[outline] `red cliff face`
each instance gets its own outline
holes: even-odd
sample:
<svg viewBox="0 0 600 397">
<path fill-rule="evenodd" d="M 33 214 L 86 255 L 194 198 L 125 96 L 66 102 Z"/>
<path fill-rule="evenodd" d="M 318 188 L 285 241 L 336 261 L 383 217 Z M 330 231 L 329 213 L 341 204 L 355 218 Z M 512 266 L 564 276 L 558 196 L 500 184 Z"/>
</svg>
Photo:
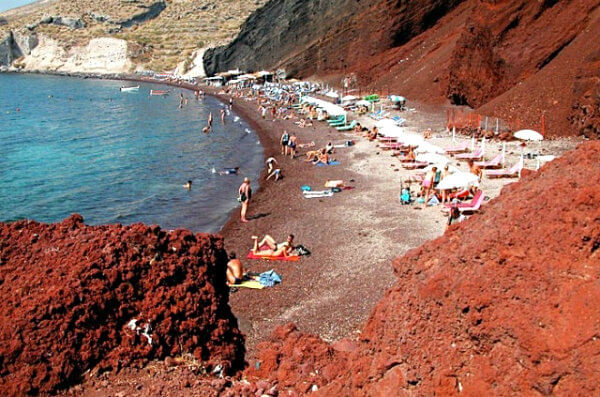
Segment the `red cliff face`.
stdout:
<svg viewBox="0 0 600 397">
<path fill-rule="evenodd" d="M 505 188 L 500 197 L 486 204 L 482 213 L 452 228 L 443 236 L 411 251 L 393 264 L 399 281 L 375 307 L 357 342 L 345 340 L 331 345 L 289 327 L 275 330 L 273 343 L 261 345 L 257 361 L 251 363 L 246 375 L 261 377 L 302 393 L 314 387 L 323 395 L 453 395 L 461 392 L 470 395 L 526 395 L 530 394 L 595 395 L 599 393 L 600 357 L 600 179 L 600 142 L 582 144 L 579 148 Z"/>
<path fill-rule="evenodd" d="M 0 388 L 5 394 L 50 393 L 77 383 L 86 370 L 117 370 L 128 365 L 143 365 L 150 359 L 191 353 L 210 370 L 217 367 L 227 373 L 243 364 L 243 339 L 228 305 L 228 292 L 225 282 L 226 255 L 222 247 L 222 240 L 208 235 L 179 230 L 167 233 L 156 226 L 85 226 L 80 216 L 74 215 L 61 223 L 48 225 L 30 221 L 21 221 L 0 225 Z"/>
<path fill-rule="evenodd" d="M 245 69 L 285 68 L 288 73 L 301 77 L 319 77 L 340 87 L 342 76 L 355 75 L 354 87 L 365 91 L 391 92 L 427 102 L 465 104 L 477 109 L 483 114 L 500 117 L 513 124 L 536 129 L 541 129 L 541 117 L 545 116 L 548 136 L 577 135 L 600 137 L 598 102 L 600 37 L 600 0 L 496 0 L 414 1 L 382 0 L 367 2 L 352 0 L 336 0 L 328 2 L 305 0 L 273 0 L 249 18 L 237 39 L 227 46 L 208 51 L 205 56 L 206 71 L 212 73 L 237 67 Z"/>
</svg>

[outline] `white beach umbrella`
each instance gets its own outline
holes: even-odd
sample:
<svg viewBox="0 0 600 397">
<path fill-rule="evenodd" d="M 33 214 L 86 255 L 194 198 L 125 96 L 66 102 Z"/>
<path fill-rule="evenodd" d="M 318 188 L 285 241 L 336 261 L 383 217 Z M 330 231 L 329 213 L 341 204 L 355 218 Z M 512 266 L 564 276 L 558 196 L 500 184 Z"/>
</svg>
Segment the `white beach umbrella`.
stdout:
<svg viewBox="0 0 600 397">
<path fill-rule="evenodd" d="M 431 164 L 435 164 L 440 166 L 444 166 L 451 161 L 446 157 L 435 153 L 424 153 L 416 156 L 416 160 L 420 162 L 426 162 Z"/>
<path fill-rule="evenodd" d="M 520 130 L 514 133 L 513 136 L 518 139 L 528 141 L 540 141 L 544 140 L 543 135 L 533 130 L 529 130 L 527 129 L 525 130 Z"/>
<path fill-rule="evenodd" d="M 419 146 L 424 143 L 425 143 L 425 141 L 423 137 L 419 135 L 407 133 L 398 136 L 398 140 L 404 144 L 408 146 Z"/>
<path fill-rule="evenodd" d="M 475 186 L 479 186 L 478 177 L 475 175 L 468 172 L 456 172 L 447 176 L 437 184 L 437 189 L 444 190 L 466 188 Z"/>
<path fill-rule="evenodd" d="M 369 107 L 371 106 L 371 102 L 364 100 L 359 100 L 361 101 L 357 101 L 356 104 L 358 106 L 364 106 Z"/>
<path fill-rule="evenodd" d="M 444 154 L 446 151 L 442 148 L 436 145 L 432 144 L 428 142 L 422 142 L 416 150 L 415 148 L 415 153 L 431 153 Z"/>
<path fill-rule="evenodd" d="M 448 172 L 451 174 L 458 172 L 461 172 L 460 169 L 452 165 L 446 164 L 431 164 L 426 167 L 423 170 L 424 173 L 431 171 L 434 166 L 438 169 L 436 170 L 443 170 L 447 165 L 448 167 Z"/>
<path fill-rule="evenodd" d="M 339 96 L 336 92 L 332 91 L 325 93 L 325 96 L 332 98 L 338 98 Z"/>
<path fill-rule="evenodd" d="M 346 102 L 353 101 L 354 101 L 359 98 L 353 95 L 347 95 L 343 97 L 342 96 L 342 101 Z"/>
</svg>

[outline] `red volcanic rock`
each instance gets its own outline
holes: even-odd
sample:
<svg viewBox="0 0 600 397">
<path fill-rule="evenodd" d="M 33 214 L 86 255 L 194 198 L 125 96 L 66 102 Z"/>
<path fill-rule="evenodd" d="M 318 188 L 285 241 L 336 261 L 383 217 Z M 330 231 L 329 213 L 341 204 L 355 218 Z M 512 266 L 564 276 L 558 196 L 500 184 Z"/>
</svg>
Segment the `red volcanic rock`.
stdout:
<svg viewBox="0 0 600 397">
<path fill-rule="evenodd" d="M 259 376 L 304 394 L 308 384 L 316 384 L 320 395 L 445 395 L 463 393 L 470 395 L 597 395 L 600 391 L 600 231 L 600 142 L 589 142 L 505 188 L 499 197 L 485 204 L 481 213 L 462 223 L 451 227 L 443 236 L 411 251 L 393 263 L 399 281 L 375 307 L 358 341 L 358 348 L 349 352 L 336 350 L 314 336 L 302 334 L 290 326 L 274 332 L 272 344 L 261 345 L 257 362 L 245 372 L 251 377 Z"/>
<path fill-rule="evenodd" d="M 190 352 L 210 370 L 214 368 L 228 373 L 243 364 L 243 339 L 228 305 L 228 290 L 225 283 L 226 256 L 221 238 L 179 230 L 167 233 L 156 226 L 85 226 L 80 215 L 74 215 L 60 223 L 48 225 L 30 221 L 21 221 L 0 225 L 0 388 L 5 394 L 50 393 L 77 383 L 87 369 L 118 370 L 124 366 L 145 364 L 149 359 L 162 359 Z"/>
</svg>

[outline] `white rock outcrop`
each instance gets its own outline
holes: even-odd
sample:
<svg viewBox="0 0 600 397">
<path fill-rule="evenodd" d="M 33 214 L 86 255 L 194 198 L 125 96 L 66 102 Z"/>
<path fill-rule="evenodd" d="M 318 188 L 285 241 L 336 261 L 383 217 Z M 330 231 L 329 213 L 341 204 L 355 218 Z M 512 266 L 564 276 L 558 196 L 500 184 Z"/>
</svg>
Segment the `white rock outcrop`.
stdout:
<svg viewBox="0 0 600 397">
<path fill-rule="evenodd" d="M 45 36 L 40 36 L 38 45 L 19 62 L 23 69 L 29 71 L 52 71 L 72 73 L 97 73 L 108 74 L 129 72 L 134 66 L 128 56 L 128 46 L 125 40 L 113 38 L 101 38 L 93 39 L 85 46 L 77 46 L 66 49 L 59 42 Z"/>
</svg>

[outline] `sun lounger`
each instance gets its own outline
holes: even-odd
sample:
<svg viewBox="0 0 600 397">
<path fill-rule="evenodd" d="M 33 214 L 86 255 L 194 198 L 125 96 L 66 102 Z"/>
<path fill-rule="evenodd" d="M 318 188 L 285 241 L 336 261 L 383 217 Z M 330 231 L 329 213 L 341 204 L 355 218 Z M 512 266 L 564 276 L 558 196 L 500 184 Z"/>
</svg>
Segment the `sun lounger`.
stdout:
<svg viewBox="0 0 600 397">
<path fill-rule="evenodd" d="M 468 145 L 467 143 L 463 143 L 465 144 L 454 146 L 456 147 L 445 148 L 446 153 L 449 154 L 454 154 L 463 153 L 467 151 L 468 151 Z"/>
<path fill-rule="evenodd" d="M 464 190 L 452 193 L 449 194 L 448 197 L 450 200 L 455 199 L 464 199 L 468 197 L 469 195 L 469 190 L 467 189 L 468 190 Z"/>
<path fill-rule="evenodd" d="M 404 145 L 403 143 L 395 142 L 389 142 L 391 143 L 386 143 L 381 145 L 380 147 L 385 150 L 391 150 L 389 149 L 396 150 L 400 149 L 404 147 Z"/>
<path fill-rule="evenodd" d="M 336 130 L 341 131 L 346 131 L 351 130 L 355 128 L 357 124 L 357 122 L 358 121 L 354 120 L 348 125 L 340 127 L 336 127 Z"/>
<path fill-rule="evenodd" d="M 247 259 L 258 259 L 267 260 L 288 261 L 296 261 L 300 259 L 300 256 L 296 255 L 286 257 L 282 255 L 278 256 L 266 255 L 256 255 L 251 251 L 250 251 L 247 257 Z"/>
<path fill-rule="evenodd" d="M 424 168 L 430 164 L 426 162 L 412 162 L 410 163 L 403 163 L 402 166 L 404 168 L 410 170 L 422 168 Z"/>
<path fill-rule="evenodd" d="M 388 143 L 393 142 L 397 142 L 398 138 L 396 137 L 388 137 L 382 136 L 384 137 L 379 137 L 378 140 L 380 142 Z"/>
<path fill-rule="evenodd" d="M 395 123 L 398 126 L 402 126 L 406 121 L 407 120 L 399 116 L 395 116 L 391 118 Z"/>
<path fill-rule="evenodd" d="M 334 124 L 345 121 L 344 120 L 344 115 L 329 119 L 326 121 L 330 124 Z"/>
<path fill-rule="evenodd" d="M 461 160 L 481 160 L 483 157 L 483 151 L 481 148 L 476 151 L 472 153 L 459 154 L 455 155 L 455 158 Z"/>
<path fill-rule="evenodd" d="M 504 155 L 500 154 L 493 159 L 489 161 L 487 161 L 475 162 L 474 164 L 482 168 L 498 168 L 502 162 L 503 156 Z"/>
<path fill-rule="evenodd" d="M 478 210 L 483 202 L 485 196 L 482 190 L 478 190 L 470 201 L 468 202 L 456 204 L 449 204 L 447 203 L 443 206 L 448 209 L 452 208 L 452 207 L 456 205 L 461 212 L 473 212 Z"/>
<path fill-rule="evenodd" d="M 491 170 L 486 172 L 485 175 L 490 178 L 514 177 L 518 177 L 519 176 L 520 166 L 520 162 L 518 162 L 510 168 L 509 169 L 499 170 Z"/>
</svg>

